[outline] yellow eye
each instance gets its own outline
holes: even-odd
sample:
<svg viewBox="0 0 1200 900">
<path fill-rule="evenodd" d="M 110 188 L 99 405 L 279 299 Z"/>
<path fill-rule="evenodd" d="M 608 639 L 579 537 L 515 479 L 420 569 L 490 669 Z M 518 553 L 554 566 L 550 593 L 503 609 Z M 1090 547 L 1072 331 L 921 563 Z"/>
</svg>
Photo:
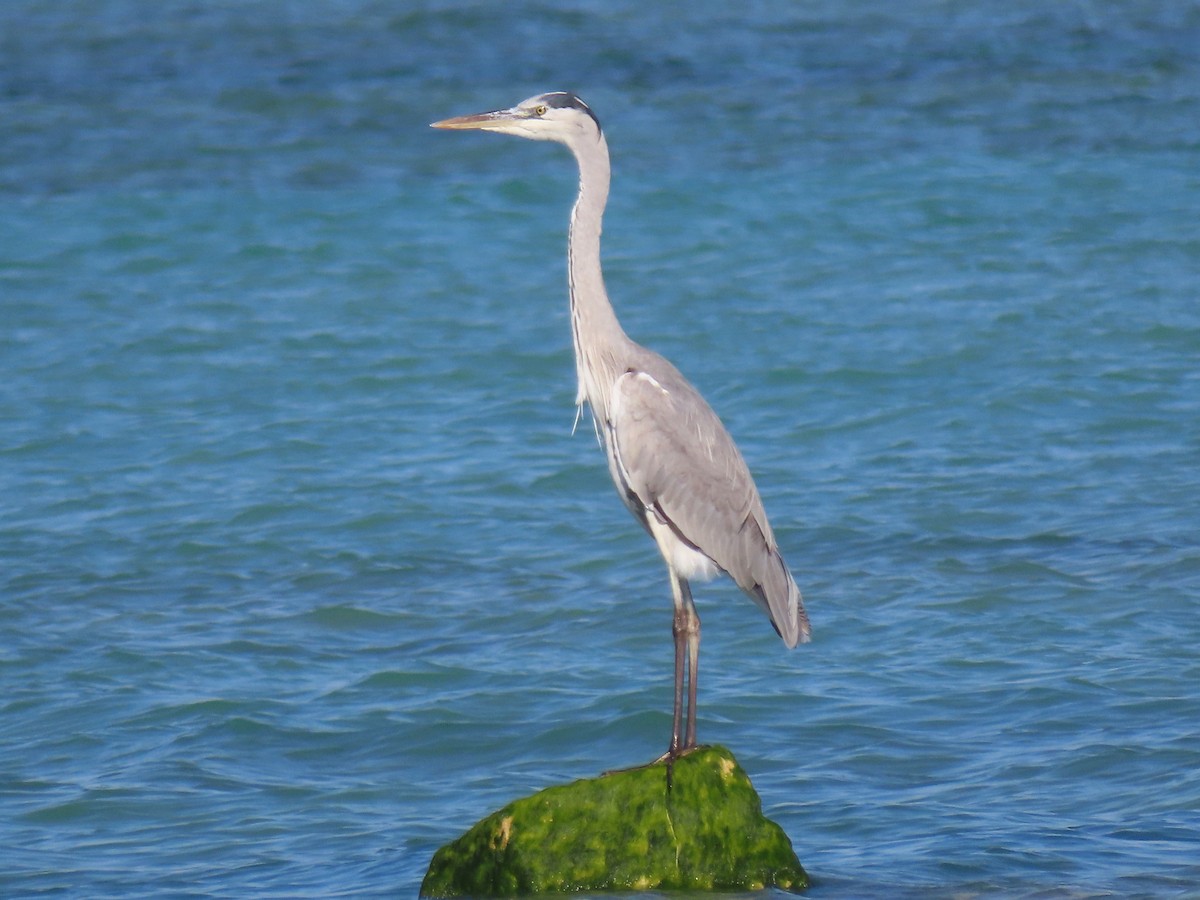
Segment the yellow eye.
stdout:
<svg viewBox="0 0 1200 900">
<path fill-rule="evenodd" d="M 544 116 L 548 110 L 548 107 L 545 105 L 539 105 L 534 110 L 535 114 L 539 117 Z"/>
</svg>

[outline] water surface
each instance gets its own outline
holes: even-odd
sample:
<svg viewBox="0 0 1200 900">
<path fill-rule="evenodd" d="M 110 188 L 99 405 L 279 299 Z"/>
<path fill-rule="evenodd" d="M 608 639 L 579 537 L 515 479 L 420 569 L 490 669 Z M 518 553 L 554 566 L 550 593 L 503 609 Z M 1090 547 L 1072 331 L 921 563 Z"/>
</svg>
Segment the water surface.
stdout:
<svg viewBox="0 0 1200 900">
<path fill-rule="evenodd" d="M 581 92 L 604 121 L 616 167 L 604 241 L 610 292 L 629 333 L 673 358 L 721 412 L 751 465 L 814 622 L 814 643 L 788 653 L 755 608 L 727 582 L 696 589 L 704 626 L 699 735 L 735 750 L 815 880 L 812 897 L 1194 896 L 1200 884 L 1200 377 L 1200 236 L 1200 7 L 1193 3 L 1057 4 L 691 4 L 687 13 L 631 4 L 146 3 L 8 2 L 0 15 L 0 763 L 0 887 L 10 896 L 413 896 L 434 849 L 515 795 L 658 755 L 670 731 L 670 599 L 661 562 L 614 495 L 593 436 L 575 418 L 563 246 L 575 171 L 560 147 L 428 130 L 427 122 L 566 87 Z"/>
</svg>

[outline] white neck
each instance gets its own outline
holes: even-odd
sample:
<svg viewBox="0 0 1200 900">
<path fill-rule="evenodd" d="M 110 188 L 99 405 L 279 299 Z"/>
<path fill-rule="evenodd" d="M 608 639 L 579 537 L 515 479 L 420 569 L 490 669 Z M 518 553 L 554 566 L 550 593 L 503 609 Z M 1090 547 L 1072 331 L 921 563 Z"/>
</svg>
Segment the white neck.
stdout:
<svg viewBox="0 0 1200 900">
<path fill-rule="evenodd" d="M 600 259 L 600 241 L 603 214 L 609 192 L 610 170 L 606 141 L 601 133 L 595 142 L 589 136 L 570 144 L 580 169 L 579 193 L 571 215 L 568 252 L 568 268 L 572 323 L 578 380 L 577 405 L 587 401 L 594 416 L 607 419 L 609 394 L 613 380 L 616 376 L 614 354 L 622 342 L 627 340 L 610 303 L 604 285 Z"/>
</svg>

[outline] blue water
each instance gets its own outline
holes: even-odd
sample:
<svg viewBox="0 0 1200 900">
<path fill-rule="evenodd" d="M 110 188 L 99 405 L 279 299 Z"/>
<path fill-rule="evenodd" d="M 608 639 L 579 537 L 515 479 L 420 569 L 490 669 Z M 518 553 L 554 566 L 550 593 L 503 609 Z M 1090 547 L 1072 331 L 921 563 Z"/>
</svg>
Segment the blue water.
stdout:
<svg viewBox="0 0 1200 900">
<path fill-rule="evenodd" d="M 589 427 L 572 436 L 574 376 L 566 311 L 564 243 L 575 170 L 560 147 L 429 130 L 430 120 L 510 104 L 542 89 L 578 89 L 604 121 L 616 167 L 604 242 L 610 292 L 629 333 L 673 358 L 721 412 L 749 460 L 813 618 L 814 643 L 789 653 L 756 609 L 727 581 L 696 589 L 703 619 L 699 737 L 732 747 L 814 878 L 812 898 L 1200 896 L 1200 4 L 1190 3 L 715 3 L 454 4 L 7 0 L 0 10 L 0 888 L 4 896 L 414 896 L 433 850 L 505 801 L 551 784 L 650 759 L 664 749 L 670 725 L 670 600 L 662 563 L 615 497 Z"/>
</svg>

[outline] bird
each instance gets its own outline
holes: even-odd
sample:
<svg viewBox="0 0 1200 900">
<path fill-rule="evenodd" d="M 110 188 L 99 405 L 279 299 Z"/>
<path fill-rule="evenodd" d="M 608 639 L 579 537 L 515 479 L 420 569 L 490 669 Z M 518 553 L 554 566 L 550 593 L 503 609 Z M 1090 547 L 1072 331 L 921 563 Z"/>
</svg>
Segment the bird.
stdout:
<svg viewBox="0 0 1200 900">
<path fill-rule="evenodd" d="M 566 145 L 579 167 L 578 193 L 570 217 L 568 237 L 568 294 L 577 378 L 576 423 L 586 403 L 607 459 L 608 469 L 621 500 L 654 541 L 666 564 L 673 596 L 674 702 L 671 739 L 664 757 L 672 761 L 696 748 L 696 694 L 701 626 L 689 582 L 707 581 L 724 572 L 763 610 L 788 649 L 811 640 L 811 628 L 800 591 L 781 554 L 749 468 L 722 421 L 697 390 L 670 361 L 626 336 L 607 294 L 601 264 L 602 219 L 609 193 L 611 168 L 605 134 L 594 111 L 573 92 L 557 91 L 533 96 L 512 107 L 432 122 L 436 129 L 483 131 Z"/>
</svg>

